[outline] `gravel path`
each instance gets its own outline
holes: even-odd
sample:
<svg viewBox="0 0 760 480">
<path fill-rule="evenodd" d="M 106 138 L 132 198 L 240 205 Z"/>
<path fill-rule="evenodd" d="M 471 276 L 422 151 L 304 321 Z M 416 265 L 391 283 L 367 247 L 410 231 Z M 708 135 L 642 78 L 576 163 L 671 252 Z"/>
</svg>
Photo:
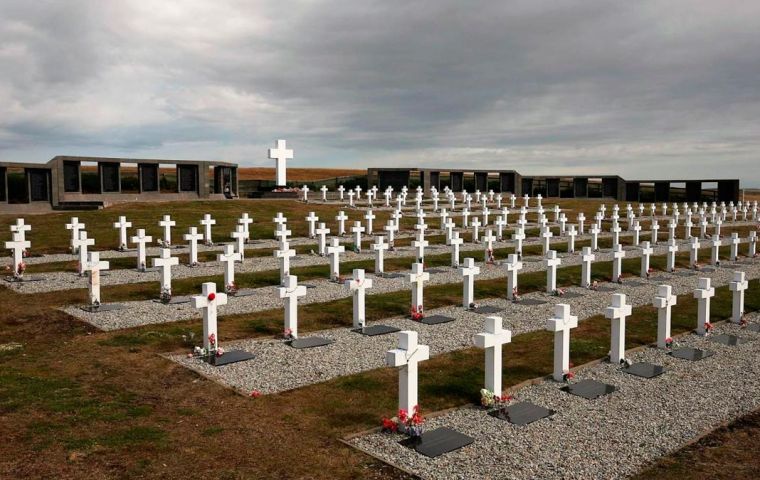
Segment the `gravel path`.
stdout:
<svg viewBox="0 0 760 480">
<path fill-rule="evenodd" d="M 330 338 L 334 341 L 332 345 L 308 350 L 293 349 L 281 341 L 272 339 L 250 339 L 224 343 L 224 331 L 220 331 L 221 345 L 228 350 L 245 350 L 258 356 L 255 360 L 215 368 L 200 360 L 180 355 L 168 356 L 174 361 L 245 393 L 257 389 L 264 393 L 272 393 L 299 387 L 384 366 L 385 351 L 396 347 L 397 335 L 367 337 L 351 332 L 349 328 L 335 328 L 300 335 Z M 472 346 L 472 336 L 482 331 L 484 316 L 452 306 L 428 311 L 428 315 L 440 314 L 456 318 L 453 322 L 429 326 L 401 317 L 388 318 L 376 323 L 419 332 L 420 343 L 429 345 L 432 356 Z M 484 303 L 502 308 L 506 327 L 516 335 L 545 328 L 545 320 L 552 315 L 555 303 L 560 303 L 558 298 L 534 292 L 523 297 L 546 300 L 546 304 L 532 306 L 513 304 L 500 299 L 491 299 Z M 687 294 L 695 289 L 697 277 L 672 276 L 665 282 L 650 282 L 644 286 L 636 287 L 624 284 L 617 292 L 627 294 L 629 303 L 635 306 L 651 304 L 658 284 L 665 283 L 672 285 L 675 294 Z M 601 313 L 609 305 L 611 293 L 585 291 L 581 289 L 572 289 L 585 295 L 578 298 L 563 298 L 561 302 L 571 305 L 571 312 L 582 320 Z M 732 270 L 720 269 L 710 275 L 716 286 L 724 285 L 731 280 Z M 750 279 L 760 278 L 760 264 L 745 268 Z M 350 325 L 352 319 L 346 318 L 346 325 Z"/>
<path fill-rule="evenodd" d="M 605 362 L 579 371 L 574 382 L 591 379 L 615 385 L 618 391 L 593 401 L 561 392 L 559 383 L 549 380 L 523 388 L 515 393 L 516 401 L 528 401 L 556 411 L 554 415 L 526 426 L 516 426 L 488 415 L 484 409 L 473 407 L 462 408 L 428 420 L 426 430 L 447 426 L 475 438 L 474 444 L 434 459 L 428 458 L 398 444 L 402 436 L 377 433 L 353 439 L 353 444 L 381 458 L 401 466 L 425 479 L 526 478 L 600 479 L 629 477 L 660 457 L 668 454 L 721 425 L 760 407 L 760 363 L 756 361 L 760 353 L 760 335 L 729 324 L 716 326 L 715 333 L 726 332 L 750 339 L 749 343 L 734 347 L 724 346 L 695 335 L 679 338 L 679 345 L 713 350 L 715 355 L 695 363 L 671 357 L 660 350 L 649 348 L 630 354 L 629 359 L 663 365 L 667 371 L 662 375 L 648 380 L 623 373 L 617 366 Z"/>
</svg>

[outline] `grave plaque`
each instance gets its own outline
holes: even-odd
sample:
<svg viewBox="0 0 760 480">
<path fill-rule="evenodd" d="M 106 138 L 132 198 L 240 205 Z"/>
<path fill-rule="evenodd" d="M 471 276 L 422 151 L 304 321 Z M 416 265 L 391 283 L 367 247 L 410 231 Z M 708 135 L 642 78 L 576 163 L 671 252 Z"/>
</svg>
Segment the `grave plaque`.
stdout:
<svg viewBox="0 0 760 480">
<path fill-rule="evenodd" d="M 750 324 L 747 328 L 748 331 L 756 332 L 760 332 L 760 324 Z"/>
<path fill-rule="evenodd" d="M 521 402 L 516 404 L 489 412 L 489 415 L 509 422 L 516 425 L 524 426 L 546 417 L 553 415 L 555 411 L 534 404 L 530 402 Z"/>
<path fill-rule="evenodd" d="M 612 286 L 600 286 L 594 291 L 606 293 L 613 292 L 617 291 L 618 287 Z"/>
<path fill-rule="evenodd" d="M 174 305 L 188 303 L 191 301 L 190 297 L 184 296 L 180 297 L 172 297 L 169 302 L 167 302 L 164 304 L 170 305 Z M 152 300 L 156 303 L 164 303 L 159 299 Z M 99 275 L 104 276 L 104 272 Z"/>
<path fill-rule="evenodd" d="M 159 190 L 158 175 L 158 165 L 154 164 L 138 164 L 139 173 L 141 190 L 143 192 L 155 192 Z"/>
<path fill-rule="evenodd" d="M 426 325 L 434 325 L 454 321 L 454 318 L 441 315 L 432 315 L 424 318 L 419 322 Z"/>
<path fill-rule="evenodd" d="M 742 338 L 734 335 L 724 334 L 720 334 L 718 335 L 709 337 L 708 340 L 725 345 L 730 346 L 735 346 L 743 344 L 748 342 L 748 339 Z"/>
<path fill-rule="evenodd" d="M 350 331 L 366 336 L 375 336 L 382 335 L 399 332 L 401 330 L 394 327 L 383 325 L 375 325 L 367 327 L 354 329 Z"/>
<path fill-rule="evenodd" d="M 472 312 L 480 314 L 492 314 L 497 313 L 503 311 L 503 309 L 492 305 L 483 305 L 478 307 L 471 310 Z"/>
<path fill-rule="evenodd" d="M 444 454 L 461 448 L 474 442 L 474 439 L 447 427 L 441 427 L 424 433 L 419 439 L 411 438 L 403 440 L 399 443 L 407 447 L 412 448 L 417 452 L 428 457 L 433 458 L 440 456 Z"/>
<path fill-rule="evenodd" d="M 518 305 L 529 306 L 533 306 L 540 305 L 548 303 L 548 302 L 541 300 L 533 298 L 525 298 L 515 302 Z"/>
<path fill-rule="evenodd" d="M 121 304 L 101 304 L 99 305 L 90 305 L 82 306 L 81 309 L 89 313 L 96 313 L 113 311 L 125 309 L 127 308 Z"/>
<path fill-rule="evenodd" d="M 230 364 L 253 359 L 255 356 L 248 352 L 240 350 L 236 350 L 232 351 L 226 351 L 223 355 L 219 356 L 212 356 L 207 359 L 208 363 L 212 365 L 217 367 Z"/>
<path fill-rule="evenodd" d="M 258 292 L 254 289 L 240 289 L 235 293 L 230 296 L 239 297 L 244 297 L 256 295 Z"/>
<path fill-rule="evenodd" d="M 567 299 L 568 298 L 580 298 L 584 296 L 583 294 L 576 292 L 574 292 L 570 291 L 572 292 L 567 292 L 560 297 L 559 298 Z"/>
<path fill-rule="evenodd" d="M 197 192 L 197 176 L 198 170 L 196 165 L 178 165 L 177 169 L 178 179 L 178 188 L 180 192 Z"/>
<path fill-rule="evenodd" d="M 672 274 L 682 277 L 687 277 L 692 276 L 696 274 L 696 272 L 691 270 L 680 270 Z"/>
<path fill-rule="evenodd" d="M 434 274 L 445 273 L 445 270 L 438 268 L 432 268 L 425 271 L 430 274 Z"/>
<path fill-rule="evenodd" d="M 712 356 L 714 352 L 706 350 L 702 350 L 694 348 L 688 347 L 684 347 L 686 348 L 681 348 L 670 353 L 673 357 L 692 361 L 696 361 Z"/>
<path fill-rule="evenodd" d="M 564 391 L 573 395 L 580 396 L 587 399 L 595 399 L 609 394 L 615 391 L 617 387 L 590 379 L 586 380 L 560 388 Z"/>
<path fill-rule="evenodd" d="M 645 378 L 653 378 L 660 375 L 665 371 L 662 366 L 656 365 L 649 363 L 644 362 L 640 362 L 632 365 L 623 369 L 624 372 L 637 376 Z"/>
<path fill-rule="evenodd" d="M 296 349 L 303 349 L 312 348 L 329 345 L 334 342 L 330 339 L 319 337 L 305 337 L 303 338 L 298 338 L 290 341 L 289 344 L 292 347 Z"/>
<path fill-rule="evenodd" d="M 375 273 L 374 275 L 378 277 L 389 279 L 403 278 L 404 276 L 403 274 L 399 273 L 389 273 L 385 272 L 387 273 Z"/>
<path fill-rule="evenodd" d="M 625 282 L 626 287 L 627 286 L 634 287 L 639 287 L 647 285 L 647 283 L 642 282 L 634 280 L 632 281 Z"/>
</svg>

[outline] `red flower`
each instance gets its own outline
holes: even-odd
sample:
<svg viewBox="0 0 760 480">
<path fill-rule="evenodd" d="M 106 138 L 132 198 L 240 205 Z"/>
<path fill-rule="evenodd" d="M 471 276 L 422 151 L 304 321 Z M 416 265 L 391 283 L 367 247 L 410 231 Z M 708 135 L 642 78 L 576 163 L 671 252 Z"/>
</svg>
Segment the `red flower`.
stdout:
<svg viewBox="0 0 760 480">
<path fill-rule="evenodd" d="M 387 418 L 383 418 L 382 421 L 382 427 L 383 431 L 393 432 L 397 432 L 398 426 L 395 421 L 392 420 Z"/>
<path fill-rule="evenodd" d="M 209 343 L 212 347 L 215 346 L 216 342 L 216 338 L 214 333 L 213 333 L 209 335 L 208 340 L 209 338 Z"/>
<path fill-rule="evenodd" d="M 402 409 L 400 409 L 398 413 L 398 418 L 400 422 L 405 423 L 408 418 L 408 413 L 406 410 Z"/>
<path fill-rule="evenodd" d="M 250 397 L 254 398 L 258 398 L 262 396 L 262 393 L 258 390 L 254 390 L 250 392 Z"/>
<path fill-rule="evenodd" d="M 211 292 L 213 293 L 209 293 L 207 299 L 208 297 L 208 301 L 214 301 L 216 297 L 215 293 Z"/>
</svg>

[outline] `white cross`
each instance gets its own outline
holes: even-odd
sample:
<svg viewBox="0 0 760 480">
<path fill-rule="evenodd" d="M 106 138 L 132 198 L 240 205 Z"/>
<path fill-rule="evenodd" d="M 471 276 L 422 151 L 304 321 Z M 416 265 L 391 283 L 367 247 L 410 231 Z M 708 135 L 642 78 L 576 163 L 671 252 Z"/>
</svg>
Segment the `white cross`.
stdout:
<svg viewBox="0 0 760 480">
<path fill-rule="evenodd" d="M 626 317 L 632 314 L 632 306 L 626 303 L 626 294 L 612 294 L 612 306 L 605 308 L 605 317 L 611 319 L 611 341 L 610 360 L 612 363 L 619 364 L 625 359 L 625 327 Z"/>
<path fill-rule="evenodd" d="M 557 268 L 561 263 L 561 259 L 557 257 L 557 254 L 555 250 L 549 250 L 546 255 L 544 262 L 547 269 L 547 277 L 546 292 L 552 294 L 556 289 L 556 276 Z"/>
<path fill-rule="evenodd" d="M 79 222 L 78 217 L 72 217 L 71 222 L 65 225 L 67 230 L 71 230 L 71 243 L 72 249 L 76 248 L 74 244 L 79 237 L 79 231 L 85 229 L 85 224 Z M 22 229 L 18 231 L 30 230 L 32 226 L 24 225 L 24 219 L 18 219 L 16 225 L 11 227 L 11 230 L 15 232 L 14 227 L 17 229 Z"/>
<path fill-rule="evenodd" d="M 353 328 L 364 328 L 366 324 L 365 303 L 365 290 L 373 287 L 373 279 L 366 278 L 364 269 L 353 269 L 353 279 L 347 280 L 343 283 L 353 295 Z"/>
<path fill-rule="evenodd" d="M 192 306 L 196 309 L 202 309 L 203 321 L 204 349 L 208 352 L 217 346 L 219 341 L 217 327 L 217 310 L 219 306 L 227 305 L 228 299 L 226 293 L 216 293 L 216 285 L 214 282 L 207 282 L 202 284 L 202 295 L 192 297 Z M 211 346 L 210 339 L 213 336 L 215 344 Z"/>
<path fill-rule="evenodd" d="M 620 279 L 622 272 L 622 259 L 626 257 L 626 253 L 623 249 L 621 244 L 617 244 L 613 247 L 612 274 L 612 281 L 616 282 Z"/>
<path fill-rule="evenodd" d="M 570 337 L 570 330 L 578 326 L 578 317 L 570 315 L 570 306 L 566 304 L 556 304 L 554 316 L 546 321 L 546 329 L 554 333 L 554 357 L 553 378 L 557 381 L 563 381 L 564 375 L 569 369 Z"/>
<path fill-rule="evenodd" d="M 540 235 L 542 244 L 543 255 L 546 255 L 550 249 L 550 240 L 553 236 L 552 230 L 548 227 L 542 227 L 540 231 Z"/>
<path fill-rule="evenodd" d="M 345 188 L 343 184 L 341 184 L 337 189 L 339 193 L 339 200 L 342 201 L 344 200 L 344 196 Z"/>
<path fill-rule="evenodd" d="M 669 285 L 659 285 L 656 296 L 654 298 L 653 305 L 658 311 L 658 326 L 657 343 L 659 348 L 666 348 L 666 340 L 671 337 L 671 320 L 672 314 L 671 310 L 673 306 L 677 304 L 677 296 L 672 293 L 672 287 Z"/>
<path fill-rule="evenodd" d="M 340 276 L 340 254 L 345 251 L 345 247 L 340 244 L 340 240 L 336 237 L 331 238 L 331 244 L 326 250 L 329 257 L 330 267 L 330 274 L 332 280 L 337 281 Z"/>
<path fill-rule="evenodd" d="M 348 193 L 347 193 L 349 200 L 349 205 L 350 207 L 354 207 L 354 200 L 355 192 L 352 190 L 348 190 Z"/>
<path fill-rule="evenodd" d="M 739 244 L 741 243 L 741 239 L 739 237 L 737 232 L 733 232 L 730 239 L 730 260 L 733 262 L 737 261 Z"/>
<path fill-rule="evenodd" d="M 132 223 L 127 221 L 125 216 L 119 216 L 118 222 L 113 223 L 113 227 L 119 230 L 119 235 L 120 241 L 119 248 L 125 249 L 128 247 L 127 242 L 127 228 L 132 227 Z"/>
<path fill-rule="evenodd" d="M 237 248 L 237 252 L 239 255 L 239 261 L 243 261 L 245 257 L 245 245 L 246 235 L 244 229 L 242 225 L 237 225 L 235 231 L 231 232 L 230 236 L 236 241 Z"/>
<path fill-rule="evenodd" d="M 748 288 L 748 283 L 745 272 L 741 271 L 734 271 L 732 280 L 729 285 L 729 289 L 733 292 L 732 297 L 732 321 L 739 324 L 744 313 L 745 293 Z"/>
<path fill-rule="evenodd" d="M 469 209 L 465 208 L 462 212 L 462 227 L 464 228 L 468 228 L 469 224 L 469 218 L 470 214 Z"/>
<path fill-rule="evenodd" d="M 315 236 L 315 226 L 319 219 L 315 214 L 313 211 L 308 213 L 310 214 L 306 217 L 306 221 L 308 222 L 309 226 L 309 238 L 314 238 Z"/>
<path fill-rule="evenodd" d="M 171 256 L 171 250 L 168 248 L 161 248 L 159 258 L 153 258 L 153 267 L 157 267 L 161 268 L 161 289 L 167 291 L 170 295 L 171 291 L 171 267 L 179 264 L 179 258 Z"/>
<path fill-rule="evenodd" d="M 523 263 L 519 260 L 519 256 L 516 254 L 509 254 L 506 264 L 507 272 L 507 299 L 511 301 L 515 300 L 515 292 L 518 286 L 518 273 L 523 267 Z"/>
<path fill-rule="evenodd" d="M 277 229 L 275 231 L 275 237 L 281 242 L 286 242 L 288 241 L 288 237 L 292 234 L 292 231 L 288 229 L 286 225 L 284 224 L 280 224 L 282 225 L 278 225 Z"/>
<path fill-rule="evenodd" d="M 171 227 L 176 226 L 176 221 L 171 220 L 170 215 L 164 215 L 162 220 L 158 222 L 159 226 L 163 227 L 164 235 L 163 233 L 164 239 L 163 239 L 166 244 L 171 245 Z"/>
<path fill-rule="evenodd" d="M 274 256 L 280 260 L 280 281 L 282 282 L 289 274 L 290 258 L 296 256 L 296 251 L 289 247 L 289 242 L 283 241 L 281 244 L 280 249 L 274 251 Z"/>
<path fill-rule="evenodd" d="M 109 270 L 110 266 L 109 261 L 100 261 L 99 252 L 90 252 L 84 267 L 84 270 L 90 272 L 88 285 L 89 289 L 90 305 L 96 306 L 101 304 L 100 285 L 100 270 Z"/>
<path fill-rule="evenodd" d="M 414 263 L 412 266 L 412 271 L 407 275 L 407 279 L 412 286 L 412 307 L 421 311 L 423 307 L 423 294 L 424 282 L 430 280 L 430 274 L 424 271 L 422 263 Z"/>
<path fill-rule="evenodd" d="M 710 322 L 710 300 L 715 294 L 715 290 L 711 286 L 711 278 L 699 278 L 698 288 L 694 290 L 693 296 L 698 300 L 698 314 L 697 327 L 696 331 L 698 335 L 704 335 L 706 332 L 705 324 Z"/>
<path fill-rule="evenodd" d="M 713 238 L 711 245 L 711 265 L 716 266 L 719 264 L 719 251 L 723 241 L 719 238 Z"/>
<path fill-rule="evenodd" d="M 610 231 L 612 235 L 612 244 L 613 248 L 618 245 L 619 245 L 619 236 L 621 232 L 621 229 L 617 223 L 618 222 L 614 222 L 612 226 Z"/>
<path fill-rule="evenodd" d="M 318 254 L 321 256 L 325 256 L 326 252 L 326 236 L 330 233 L 330 229 L 326 228 L 324 223 L 319 223 L 319 227 L 315 231 L 318 241 Z"/>
<path fill-rule="evenodd" d="M 698 260 L 698 251 L 701 246 L 700 240 L 696 237 L 692 237 L 689 245 L 690 255 L 690 267 L 694 267 Z"/>
<path fill-rule="evenodd" d="M 430 355 L 429 346 L 418 344 L 418 333 L 415 331 L 401 331 L 399 334 L 399 348 L 386 351 L 386 365 L 394 367 L 400 367 L 399 374 L 399 410 L 403 410 L 411 415 L 415 407 L 418 407 L 418 363 L 429 359 Z"/>
<path fill-rule="evenodd" d="M 276 148 L 270 148 L 268 152 L 269 159 L 276 159 L 276 186 L 281 187 L 286 186 L 286 161 L 294 158 L 294 150 L 286 148 L 286 140 L 280 139 L 276 141 Z"/>
<path fill-rule="evenodd" d="M 152 242 L 152 236 L 145 236 L 145 229 L 137 229 L 137 235 L 131 238 L 132 243 L 137 244 L 137 269 L 144 272 L 146 265 L 146 244 Z"/>
<path fill-rule="evenodd" d="M 5 242 L 5 248 L 13 251 L 13 266 L 14 272 L 17 272 L 20 264 L 23 263 L 23 251 L 26 249 L 31 247 L 31 242 L 24 239 L 21 232 L 14 232 L 12 235 L 14 240 Z"/>
<path fill-rule="evenodd" d="M 675 239 L 675 231 L 677 227 L 677 221 L 670 219 L 672 220 L 668 223 L 669 239 Z"/>
<path fill-rule="evenodd" d="M 593 224 L 590 229 L 591 237 L 591 247 L 593 251 L 597 251 L 599 250 L 598 245 L 598 236 L 600 232 L 600 228 L 597 224 Z"/>
<path fill-rule="evenodd" d="M 394 231 L 398 231 L 398 227 L 396 225 L 393 221 L 394 220 L 389 220 L 387 224 L 384 228 L 384 230 L 388 232 L 388 237 L 389 245 L 392 247 L 394 243 Z"/>
<path fill-rule="evenodd" d="M 204 228 L 204 242 L 209 246 L 213 244 L 212 235 L 212 225 L 216 225 L 216 220 L 212 218 L 210 214 L 204 214 L 204 216 L 200 223 Z"/>
<path fill-rule="evenodd" d="M 472 241 L 475 243 L 479 242 L 479 229 L 481 225 L 480 221 L 478 217 L 476 217 L 472 220 L 471 225 L 472 223 L 473 232 Z"/>
<path fill-rule="evenodd" d="M 376 252 L 375 259 L 375 266 L 374 270 L 375 274 L 380 274 L 384 272 L 384 250 L 388 250 L 389 245 L 384 242 L 384 236 L 375 236 L 375 243 L 370 247 Z"/>
<path fill-rule="evenodd" d="M 355 221 L 353 226 L 351 230 L 354 235 L 354 247 L 357 252 L 361 252 L 362 248 L 362 234 L 365 230 L 360 221 Z"/>
<path fill-rule="evenodd" d="M 463 265 L 459 270 L 459 272 L 463 277 L 463 307 L 468 310 L 474 302 L 474 279 L 476 275 L 480 274 L 480 268 L 476 266 L 474 258 L 465 258 Z"/>
<path fill-rule="evenodd" d="M 327 185 L 322 185 L 320 189 L 320 190 L 322 194 L 322 201 L 325 202 L 326 202 L 327 198 L 326 197 L 328 190 L 329 189 L 325 186 Z"/>
<path fill-rule="evenodd" d="M 676 255 L 679 249 L 678 245 L 675 239 L 671 239 L 668 243 L 667 249 L 666 262 L 666 268 L 668 272 L 674 272 L 675 270 Z"/>
<path fill-rule="evenodd" d="M 455 224 L 451 218 L 448 218 L 444 227 L 445 228 L 445 232 L 446 244 L 450 245 L 451 238 L 453 237 L 453 233 L 455 226 Z"/>
<path fill-rule="evenodd" d="M 307 185 L 303 185 L 301 189 L 302 195 L 303 195 L 302 198 L 303 202 L 308 203 L 308 193 L 310 190 L 308 186 Z"/>
<path fill-rule="evenodd" d="M 367 224 L 366 231 L 367 235 L 372 235 L 373 233 L 373 221 L 376 217 L 377 216 L 373 213 L 372 209 L 370 209 L 365 213 L 364 218 L 366 221 L 366 226 Z"/>
<path fill-rule="evenodd" d="M 250 232 L 249 225 L 253 223 L 253 219 L 249 217 L 249 213 L 243 213 L 240 219 L 238 219 L 238 224 L 242 226 L 245 234 L 245 240 L 250 239 Z"/>
<path fill-rule="evenodd" d="M 756 253 L 757 235 L 755 231 L 751 231 L 749 232 L 748 241 L 748 255 L 749 259 L 754 257 Z"/>
<path fill-rule="evenodd" d="M 345 215 L 344 211 L 341 210 L 337 216 L 335 218 L 337 222 L 338 220 L 338 235 L 342 236 L 345 235 L 345 221 L 349 218 Z"/>
<path fill-rule="evenodd" d="M 564 213 L 562 213 L 558 220 L 560 228 L 560 235 L 564 235 L 566 231 L 566 226 L 567 218 Z"/>
<path fill-rule="evenodd" d="M 81 276 L 84 272 L 84 267 L 87 260 L 87 254 L 89 246 L 94 246 L 95 240 L 88 237 L 87 231 L 83 230 L 79 232 L 79 237 L 74 243 L 74 247 L 79 253 L 79 270 L 78 272 Z"/>
<path fill-rule="evenodd" d="M 198 233 L 196 227 L 189 227 L 189 233 L 183 236 L 184 240 L 189 241 L 189 264 L 192 266 L 198 264 L 198 251 L 197 247 L 198 241 L 203 239 L 203 235 Z"/>
<path fill-rule="evenodd" d="M 230 244 L 225 244 L 223 254 L 218 254 L 217 259 L 220 262 L 224 263 L 224 276 L 225 288 L 228 288 L 234 285 L 235 277 L 235 262 L 242 260 L 240 253 L 234 251 L 234 246 Z"/>
<path fill-rule="evenodd" d="M 522 256 L 522 250 L 523 240 L 526 238 L 523 227 L 520 227 L 515 230 L 515 232 L 512 236 L 512 238 L 516 243 L 515 248 L 515 252 L 521 256 Z"/>
<path fill-rule="evenodd" d="M 424 238 L 424 229 L 419 227 L 418 235 L 416 240 L 412 242 L 412 246 L 416 249 L 417 261 L 421 263 L 424 262 L 425 247 L 429 246 L 429 242 Z"/>
<path fill-rule="evenodd" d="M 487 207 L 483 207 L 482 214 L 483 218 L 482 222 L 482 226 L 486 227 L 489 223 L 489 219 L 490 211 Z"/>
<path fill-rule="evenodd" d="M 582 263 L 581 286 L 584 288 L 589 288 L 591 285 L 591 267 L 592 263 L 595 259 L 595 255 L 590 247 L 583 247 L 581 258 Z"/>
<path fill-rule="evenodd" d="M 473 342 L 475 346 L 485 349 L 485 388 L 497 395 L 501 395 L 502 391 L 502 346 L 511 342 L 511 331 L 503 329 L 502 317 L 490 316 L 485 319 L 485 332 L 477 334 L 473 336 Z"/>
<path fill-rule="evenodd" d="M 506 222 L 506 217 L 502 215 L 503 216 L 498 216 L 496 221 L 494 222 L 496 226 L 496 238 L 500 241 L 503 237 L 503 228 L 508 225 L 507 220 Z"/>
<path fill-rule="evenodd" d="M 305 296 L 307 291 L 306 287 L 302 285 L 298 285 L 298 280 L 296 276 L 288 275 L 285 280 L 282 287 L 278 288 L 279 298 L 284 299 L 284 306 L 285 310 L 284 321 L 284 329 L 289 332 L 293 339 L 298 338 L 298 325 L 297 306 L 298 298 Z"/>
<path fill-rule="evenodd" d="M 484 234 L 483 240 L 485 247 L 486 259 L 488 262 L 488 256 L 493 254 L 493 244 L 496 239 L 492 232 L 491 228 L 487 228 L 485 236 Z"/>
</svg>

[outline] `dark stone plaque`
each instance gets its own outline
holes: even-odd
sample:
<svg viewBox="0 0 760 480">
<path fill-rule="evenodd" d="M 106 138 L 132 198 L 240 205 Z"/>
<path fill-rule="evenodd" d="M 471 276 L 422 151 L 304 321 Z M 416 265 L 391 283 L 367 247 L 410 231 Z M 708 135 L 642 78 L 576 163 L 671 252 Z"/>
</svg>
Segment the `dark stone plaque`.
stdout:
<svg viewBox="0 0 760 480">
<path fill-rule="evenodd" d="M 89 313 L 96 313 L 112 311 L 126 309 L 126 306 L 119 304 L 100 304 L 99 306 L 95 306 L 91 305 L 82 306 L 81 309 Z"/>
<path fill-rule="evenodd" d="M 692 361 L 696 361 L 712 356 L 714 352 L 706 350 L 702 350 L 694 348 L 688 347 L 675 350 L 670 353 L 673 357 Z"/>
<path fill-rule="evenodd" d="M 716 271 L 716 268 L 714 267 L 704 267 L 699 270 L 702 272 L 707 273 L 711 273 Z"/>
<path fill-rule="evenodd" d="M 669 279 L 668 277 L 661 275 L 657 275 L 659 276 L 650 277 L 648 280 L 650 281 L 659 282 L 668 281 Z"/>
<path fill-rule="evenodd" d="M 31 201 L 49 201 L 48 182 L 48 175 L 47 171 L 41 170 L 28 170 L 30 186 L 30 191 L 29 193 Z"/>
<path fill-rule="evenodd" d="M 352 329 L 351 331 L 357 333 L 367 336 L 375 336 L 388 334 L 398 332 L 401 330 L 394 327 L 383 325 L 374 325 L 372 326 L 366 326 L 363 328 Z"/>
<path fill-rule="evenodd" d="M 102 192 L 120 192 L 120 171 L 118 163 L 101 163 L 100 168 L 102 179 Z"/>
<path fill-rule="evenodd" d="M 756 332 L 760 332 L 760 324 L 750 324 L 750 325 L 746 327 L 748 331 Z"/>
<path fill-rule="evenodd" d="M 721 334 L 709 337 L 708 340 L 714 342 L 729 346 L 735 346 L 746 343 L 750 340 L 747 339 L 738 337 L 738 336 L 726 334 Z"/>
<path fill-rule="evenodd" d="M 474 439 L 447 427 L 442 427 L 423 433 L 420 439 L 407 439 L 403 440 L 399 443 L 407 447 L 412 448 L 417 452 L 430 458 L 434 458 L 466 446 L 474 442 Z"/>
<path fill-rule="evenodd" d="M 489 412 L 489 415 L 509 422 L 516 425 L 527 425 L 543 418 L 549 417 L 555 413 L 554 411 L 534 404 L 529 402 L 522 402 Z"/>
<path fill-rule="evenodd" d="M 613 292 L 617 291 L 618 287 L 614 286 L 600 286 L 594 291 L 605 293 Z"/>
<path fill-rule="evenodd" d="M 10 283 L 23 283 L 32 282 L 43 281 L 43 277 L 39 277 L 25 276 L 21 278 L 17 278 L 10 276 L 6 276 L 5 280 Z"/>
<path fill-rule="evenodd" d="M 295 339 L 289 342 L 290 346 L 297 349 L 304 349 L 318 347 L 328 345 L 333 343 L 333 341 L 329 339 L 320 337 L 306 337 L 302 338 Z"/>
<path fill-rule="evenodd" d="M 607 395 L 615 391 L 617 387 L 593 380 L 585 380 L 560 388 L 565 392 L 588 399 L 595 399 L 599 397 Z"/>
<path fill-rule="evenodd" d="M 574 292 L 570 291 L 557 298 L 561 299 L 574 298 L 580 298 L 584 296 L 583 294 L 576 292 Z"/>
<path fill-rule="evenodd" d="M 261 293 L 253 289 L 240 289 L 232 296 L 237 297 L 244 297 L 258 295 L 256 294 Z"/>
<path fill-rule="evenodd" d="M 627 281 L 629 282 L 625 282 L 626 287 L 627 286 L 634 287 L 639 287 L 643 286 L 648 285 L 647 283 L 639 281 Z"/>
<path fill-rule="evenodd" d="M 208 358 L 208 363 L 217 367 L 230 364 L 253 359 L 255 356 L 248 352 L 240 350 L 235 350 L 231 351 L 227 351 L 222 356 L 216 356 Z"/>
<path fill-rule="evenodd" d="M 432 268 L 425 271 L 430 274 L 434 274 L 445 273 L 445 270 L 438 268 Z"/>
<path fill-rule="evenodd" d="M 695 275 L 697 272 L 689 270 L 680 270 L 676 272 L 675 271 L 674 275 L 682 277 L 687 277 Z"/>
<path fill-rule="evenodd" d="M 182 297 L 172 297 L 168 303 L 165 304 L 170 305 L 174 305 L 179 304 L 190 303 L 191 299 L 190 298 L 185 296 L 180 296 Z M 153 301 L 157 303 L 164 303 L 159 299 L 154 299 Z"/>
<path fill-rule="evenodd" d="M 178 184 L 180 192 L 193 192 L 197 191 L 197 167 L 193 165 L 178 165 Z"/>
<path fill-rule="evenodd" d="M 159 190 L 158 175 L 158 165 L 152 164 L 141 164 L 138 166 L 141 179 L 141 190 L 144 192 L 154 192 Z"/>
<path fill-rule="evenodd" d="M 303 286 L 308 289 L 312 289 L 316 288 L 316 285 L 312 284 L 300 284 L 298 285 Z"/>
<path fill-rule="evenodd" d="M 516 302 L 513 302 L 517 305 L 530 306 L 540 305 L 548 303 L 547 301 L 537 299 L 533 298 L 526 298 L 520 300 Z"/>
<path fill-rule="evenodd" d="M 471 310 L 472 312 L 480 314 L 491 314 L 501 312 L 505 309 L 490 305 L 483 305 L 478 307 Z"/>
<path fill-rule="evenodd" d="M 643 362 L 633 364 L 629 367 L 623 368 L 622 370 L 627 373 L 637 376 L 645 378 L 653 378 L 660 375 L 665 371 L 662 366 L 656 365 L 649 363 Z"/>
<path fill-rule="evenodd" d="M 441 315 L 433 315 L 431 316 L 425 317 L 419 322 L 426 325 L 434 325 L 454 321 L 454 318 Z"/>
<path fill-rule="evenodd" d="M 383 278 L 390 279 L 403 278 L 404 276 L 403 274 L 399 273 L 392 273 L 385 272 L 381 273 L 376 273 L 375 276 Z"/>
</svg>

